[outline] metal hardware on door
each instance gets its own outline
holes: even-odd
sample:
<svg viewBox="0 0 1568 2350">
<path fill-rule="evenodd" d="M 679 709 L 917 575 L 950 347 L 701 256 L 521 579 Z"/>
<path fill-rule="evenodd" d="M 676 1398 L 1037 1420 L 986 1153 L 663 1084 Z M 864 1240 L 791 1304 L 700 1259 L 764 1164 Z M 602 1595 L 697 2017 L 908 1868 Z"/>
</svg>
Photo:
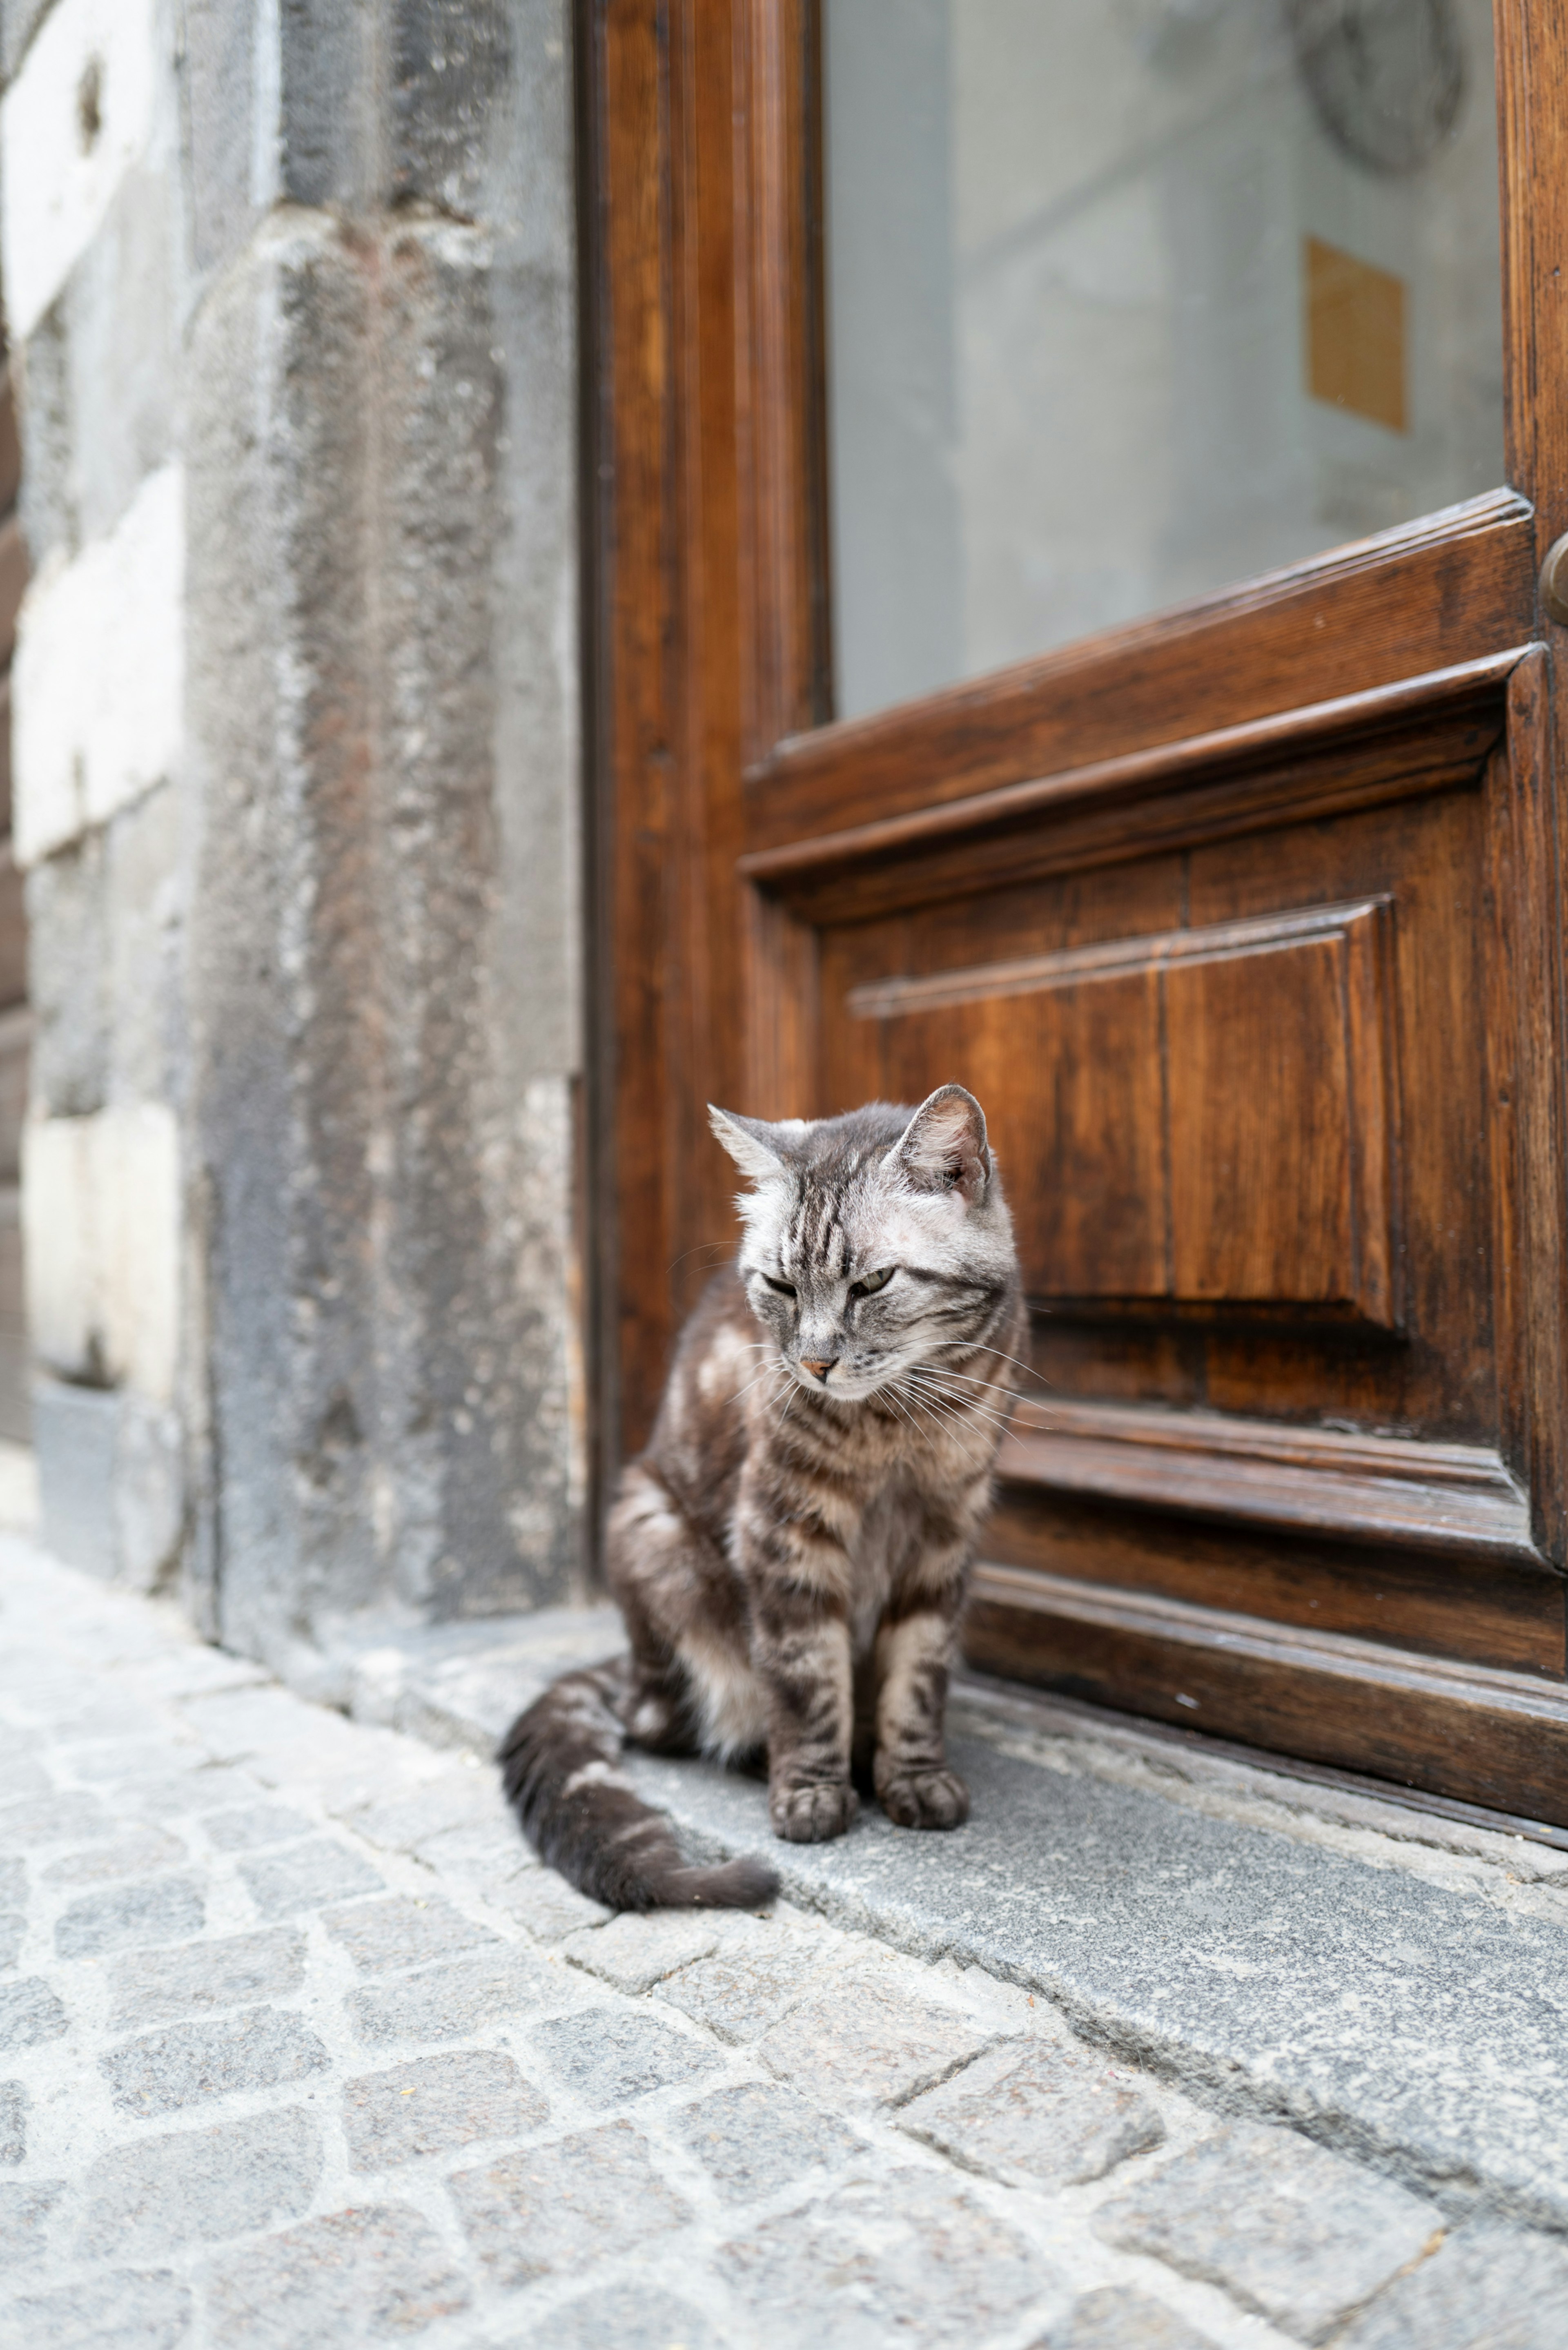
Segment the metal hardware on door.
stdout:
<svg viewBox="0 0 1568 2350">
<path fill-rule="evenodd" d="M 1541 569 L 1539 585 L 1541 600 L 1548 616 L 1560 626 L 1568 626 L 1568 533 L 1557 538 L 1547 552 Z"/>
</svg>

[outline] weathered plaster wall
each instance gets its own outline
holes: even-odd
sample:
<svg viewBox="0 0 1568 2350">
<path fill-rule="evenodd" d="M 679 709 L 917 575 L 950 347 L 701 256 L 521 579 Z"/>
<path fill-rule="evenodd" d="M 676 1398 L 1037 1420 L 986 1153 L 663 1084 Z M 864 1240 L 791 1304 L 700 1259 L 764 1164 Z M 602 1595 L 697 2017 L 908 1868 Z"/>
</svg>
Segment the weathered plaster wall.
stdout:
<svg viewBox="0 0 1568 2350">
<path fill-rule="evenodd" d="M 198 1619 L 229 1641 L 306 1674 L 326 1620 L 359 1610 L 471 1615 L 566 1596 L 579 1572 L 582 1438 L 572 1215 L 578 1030 L 572 227 L 566 5 L 537 0 L 57 0 L 44 11 L 7 2 L 0 36 L 6 281 L 23 374 L 26 522 L 35 567 L 18 660 L 18 831 L 29 874 L 39 1035 L 25 1189 L 47 1534 L 79 1557 L 143 1585 L 178 1575 Z"/>
</svg>

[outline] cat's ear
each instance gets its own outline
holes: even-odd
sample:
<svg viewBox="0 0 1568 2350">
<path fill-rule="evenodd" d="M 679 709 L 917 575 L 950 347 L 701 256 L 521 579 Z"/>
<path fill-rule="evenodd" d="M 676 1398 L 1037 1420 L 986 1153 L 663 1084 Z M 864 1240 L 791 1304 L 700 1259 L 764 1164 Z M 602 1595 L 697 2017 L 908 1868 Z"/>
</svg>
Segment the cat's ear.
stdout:
<svg viewBox="0 0 1568 2350">
<path fill-rule="evenodd" d="M 767 1181 L 785 1170 L 790 1159 L 792 1145 L 805 1130 L 805 1121 L 794 1119 L 774 1124 L 739 1116 L 709 1104 L 711 1128 L 745 1176 L 754 1182 Z"/>
<path fill-rule="evenodd" d="M 984 1115 L 978 1100 L 962 1087 L 953 1082 L 937 1088 L 914 1114 L 892 1156 L 918 1190 L 957 1191 L 971 1207 L 985 1196 L 992 1170 Z"/>
</svg>

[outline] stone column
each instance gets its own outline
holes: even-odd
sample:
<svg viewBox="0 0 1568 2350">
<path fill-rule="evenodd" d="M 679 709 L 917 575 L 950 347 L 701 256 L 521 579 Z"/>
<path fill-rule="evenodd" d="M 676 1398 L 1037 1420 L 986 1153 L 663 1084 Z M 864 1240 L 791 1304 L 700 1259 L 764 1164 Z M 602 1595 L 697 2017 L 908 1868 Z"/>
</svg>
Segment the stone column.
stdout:
<svg viewBox="0 0 1568 2350">
<path fill-rule="evenodd" d="M 7 270 L 36 231 L 36 180 L 14 163 L 38 89 L 80 97 L 96 56 L 105 137 L 116 95 L 141 74 L 150 128 L 125 130 L 103 213 L 19 320 L 35 588 L 24 626 L 18 785 L 42 1036 L 25 1189 L 42 1381 L 36 1415 L 49 1534 L 140 1583 L 175 1575 L 208 1630 L 309 1680 L 343 1623 L 478 1615 L 569 1596 L 579 1574 L 583 1435 L 573 1220 L 578 1009 L 573 245 L 566 0 L 54 0 L 12 64 L 5 110 Z M 68 684 L 84 611 L 103 632 L 104 681 L 88 706 Z M 88 515 L 79 486 L 124 445 L 129 494 Z M 63 95 L 30 148 L 79 178 Z M 127 377 L 156 413 L 137 431 L 114 411 Z"/>
</svg>

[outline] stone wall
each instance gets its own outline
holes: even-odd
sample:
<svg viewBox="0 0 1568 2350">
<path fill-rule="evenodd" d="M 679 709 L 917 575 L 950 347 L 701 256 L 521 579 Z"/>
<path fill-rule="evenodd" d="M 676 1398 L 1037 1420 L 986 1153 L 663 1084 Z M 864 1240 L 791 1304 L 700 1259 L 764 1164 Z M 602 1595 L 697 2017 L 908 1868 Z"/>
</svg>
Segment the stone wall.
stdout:
<svg viewBox="0 0 1568 2350">
<path fill-rule="evenodd" d="M 579 1577 L 583 1440 L 572 1213 L 579 1047 L 573 256 L 567 0 L 3 0 L 0 130 L 5 290 L 22 385 L 25 519 L 34 568 L 16 662 L 17 838 L 28 878 L 37 1039 L 23 1184 L 46 1536 L 70 1557 L 144 1588 L 177 1580 L 202 1627 L 305 1678 L 337 1619 L 475 1615 L 568 1596 Z"/>
</svg>

